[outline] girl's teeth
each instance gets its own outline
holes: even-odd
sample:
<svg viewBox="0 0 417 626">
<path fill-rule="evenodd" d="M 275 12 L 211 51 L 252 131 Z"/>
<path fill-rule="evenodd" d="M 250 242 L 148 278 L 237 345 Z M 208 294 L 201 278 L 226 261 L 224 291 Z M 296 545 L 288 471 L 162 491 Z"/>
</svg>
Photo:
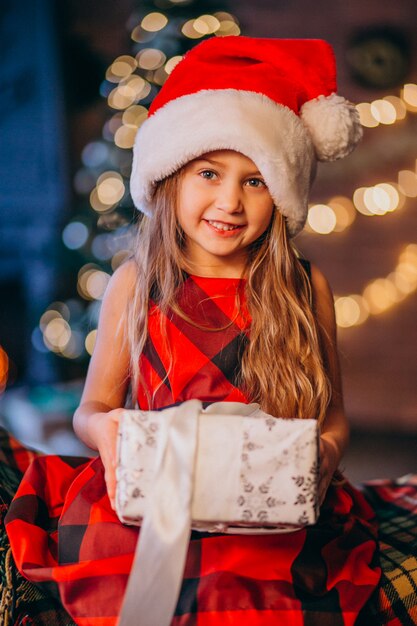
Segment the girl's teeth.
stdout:
<svg viewBox="0 0 417 626">
<path fill-rule="evenodd" d="M 227 231 L 225 230 L 230 230 L 238 228 L 238 226 L 228 225 L 222 224 L 222 223 L 210 220 L 208 220 L 209 224 L 213 225 L 216 229 Z"/>
</svg>

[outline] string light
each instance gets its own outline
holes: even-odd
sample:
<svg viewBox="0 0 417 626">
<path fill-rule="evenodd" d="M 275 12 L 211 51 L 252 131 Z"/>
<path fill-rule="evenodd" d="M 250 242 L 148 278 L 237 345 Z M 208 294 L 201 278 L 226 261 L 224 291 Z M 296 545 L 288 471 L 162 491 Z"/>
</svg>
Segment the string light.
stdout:
<svg viewBox="0 0 417 626">
<path fill-rule="evenodd" d="M 407 112 L 417 113 L 417 84 L 405 84 L 401 91 L 401 97 L 389 95 L 371 102 L 363 102 L 356 105 L 357 110 L 359 114 L 361 124 L 365 127 L 370 128 L 374 128 L 381 124 L 390 125 L 402 120 L 406 117 Z"/>
<path fill-rule="evenodd" d="M 350 226 L 356 218 L 355 212 L 368 217 L 385 215 L 404 208 L 407 197 L 413 198 L 417 196 L 417 173 L 410 170 L 400 170 L 398 174 L 398 183 L 393 182 L 379 183 L 370 187 L 361 187 L 356 189 L 353 194 L 352 200 L 341 195 L 331 199 L 326 204 L 310 204 L 305 230 L 312 234 L 329 234 L 333 232 L 341 232 Z M 329 210 L 334 214 L 336 219 L 333 226 L 333 219 Z"/>
<path fill-rule="evenodd" d="M 417 289 L 417 244 L 411 243 L 404 248 L 400 254 L 395 270 L 386 277 L 377 278 L 367 284 L 361 294 L 355 294 L 341 297 L 335 296 L 336 323 L 340 328 L 348 328 L 360 325 L 372 315 L 378 315 L 387 311 L 403 300 Z"/>
</svg>

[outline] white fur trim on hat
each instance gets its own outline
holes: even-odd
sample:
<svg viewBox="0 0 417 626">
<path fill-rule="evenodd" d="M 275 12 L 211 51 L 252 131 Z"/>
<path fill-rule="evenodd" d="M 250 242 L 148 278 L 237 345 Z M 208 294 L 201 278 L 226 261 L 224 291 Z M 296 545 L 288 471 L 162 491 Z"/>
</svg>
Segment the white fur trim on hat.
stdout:
<svg viewBox="0 0 417 626">
<path fill-rule="evenodd" d="M 302 107 L 300 112 L 302 120 L 309 130 L 315 147 L 318 160 L 323 161 L 331 161 L 343 158 L 352 152 L 363 136 L 363 130 L 359 118 L 359 114 L 355 106 L 340 95 L 333 93 L 329 96 L 321 95 L 314 99 L 306 102 Z"/>
<path fill-rule="evenodd" d="M 159 109 L 142 124 L 136 136 L 130 188 L 133 201 L 138 209 L 149 215 L 155 183 L 170 175 L 195 158 L 211 151 L 226 149 L 238 151 L 252 160 L 264 178 L 276 206 L 286 218 L 290 235 L 294 236 L 303 228 L 307 215 L 309 189 L 315 174 L 316 162 L 313 145 L 309 133 L 300 118 L 287 107 L 279 105 L 266 96 L 258 93 L 233 89 L 217 90 L 201 91 L 172 100 Z"/>
</svg>

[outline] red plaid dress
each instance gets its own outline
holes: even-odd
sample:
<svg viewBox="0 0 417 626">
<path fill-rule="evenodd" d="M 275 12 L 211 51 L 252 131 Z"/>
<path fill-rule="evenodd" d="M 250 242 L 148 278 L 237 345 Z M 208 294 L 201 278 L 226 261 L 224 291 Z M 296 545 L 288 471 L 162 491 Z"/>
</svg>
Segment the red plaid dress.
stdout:
<svg viewBox="0 0 417 626">
<path fill-rule="evenodd" d="M 290 534 L 255 536 L 238 536 L 192 532 L 182 587 L 172 626 L 269 626 L 352 625 L 362 620 L 357 617 L 381 578 L 378 564 L 373 511 L 358 491 L 347 484 L 342 487 L 330 488 L 317 525 Z M 121 525 L 110 506 L 105 486 L 101 461 L 45 455 L 35 460 L 25 474 L 6 519 L 8 533 L 17 567 L 30 581 L 57 586 L 66 609 L 79 626 L 113 626 L 116 622 L 139 533 L 138 529 Z M 149 310 L 149 337 L 142 360 L 143 380 L 138 391 L 139 406 L 148 409 L 146 390 L 153 395 L 153 408 L 161 408 L 196 397 L 207 403 L 215 401 L 246 401 L 236 384 L 241 352 L 247 340 L 248 319 L 244 305 L 244 281 L 237 279 L 204 278 L 188 276 L 179 295 L 181 308 L 197 325 L 172 311 L 168 314 L 166 335 L 161 336 L 159 322 L 161 312 L 155 302 Z M 175 367 L 170 369 L 167 345 L 171 347 Z M 236 316 L 237 295 L 241 305 Z"/>
</svg>

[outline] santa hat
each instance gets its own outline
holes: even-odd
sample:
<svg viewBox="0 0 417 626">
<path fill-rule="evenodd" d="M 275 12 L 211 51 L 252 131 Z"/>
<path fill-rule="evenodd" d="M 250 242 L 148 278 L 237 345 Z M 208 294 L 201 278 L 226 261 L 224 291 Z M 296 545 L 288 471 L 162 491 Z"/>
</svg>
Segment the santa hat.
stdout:
<svg viewBox="0 0 417 626">
<path fill-rule="evenodd" d="M 336 69 L 334 53 L 330 45 L 323 40 L 259 39 L 237 36 L 207 39 L 189 51 L 174 69 L 150 107 L 148 119 L 141 125 L 135 140 L 131 180 L 131 195 L 137 208 L 149 215 L 155 184 L 178 170 L 189 161 L 211 151 L 223 149 L 235 150 L 250 158 L 263 176 L 278 210 L 285 216 L 290 235 L 294 236 L 303 228 L 307 215 L 309 190 L 315 174 L 317 160 L 330 161 L 349 155 L 361 138 L 362 130 L 355 106 L 336 93 Z"/>
</svg>

